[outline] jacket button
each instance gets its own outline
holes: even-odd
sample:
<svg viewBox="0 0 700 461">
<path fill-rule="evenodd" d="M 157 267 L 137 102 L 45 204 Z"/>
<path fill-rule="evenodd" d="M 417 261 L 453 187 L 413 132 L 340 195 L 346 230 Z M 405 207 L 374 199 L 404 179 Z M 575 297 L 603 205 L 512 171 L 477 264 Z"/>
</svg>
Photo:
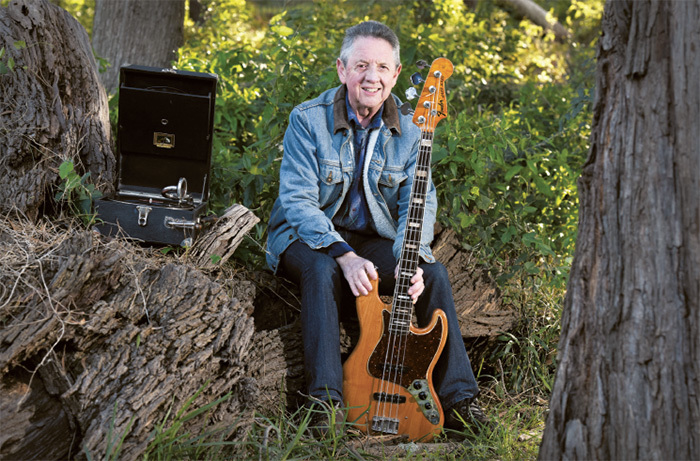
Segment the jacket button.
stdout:
<svg viewBox="0 0 700 461">
<path fill-rule="evenodd" d="M 292 240 L 293 239 L 293 235 L 291 233 L 289 236 L 289 240 Z"/>
</svg>

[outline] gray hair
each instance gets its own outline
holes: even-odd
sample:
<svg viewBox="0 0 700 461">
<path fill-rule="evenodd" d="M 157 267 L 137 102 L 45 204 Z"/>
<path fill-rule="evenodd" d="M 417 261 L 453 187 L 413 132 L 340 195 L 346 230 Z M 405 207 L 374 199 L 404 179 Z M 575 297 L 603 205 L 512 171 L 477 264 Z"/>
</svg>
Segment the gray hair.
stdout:
<svg viewBox="0 0 700 461">
<path fill-rule="evenodd" d="M 340 59 L 345 66 L 347 66 L 350 53 L 355 40 L 360 37 L 370 37 L 382 39 L 386 41 L 392 46 L 395 63 L 397 67 L 400 65 L 400 47 L 398 38 L 391 28 L 380 22 L 371 20 L 363 22 L 351 27 L 346 30 L 340 53 Z"/>
</svg>

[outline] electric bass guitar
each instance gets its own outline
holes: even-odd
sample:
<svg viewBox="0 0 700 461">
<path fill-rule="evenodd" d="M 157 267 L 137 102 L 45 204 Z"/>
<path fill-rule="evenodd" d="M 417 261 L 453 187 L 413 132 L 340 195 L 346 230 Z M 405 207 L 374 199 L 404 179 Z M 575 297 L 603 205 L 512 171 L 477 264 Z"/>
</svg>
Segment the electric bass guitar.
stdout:
<svg viewBox="0 0 700 461">
<path fill-rule="evenodd" d="M 445 81 L 453 73 L 453 65 L 448 59 L 438 58 L 432 64 L 414 113 L 413 121 L 421 130 L 421 134 L 396 282 L 392 305 L 384 304 L 378 296 L 378 281 L 372 281 L 373 287 L 369 294 L 357 298 L 356 305 L 360 328 L 360 335 L 357 345 L 343 366 L 343 392 L 348 410 L 348 422 L 370 435 L 393 434 L 408 436 L 410 440 L 428 441 L 440 433 L 444 419 L 442 408 L 432 382 L 432 372 L 444 347 L 447 336 L 447 318 L 442 310 L 436 308 L 427 327 L 419 328 L 412 324 L 413 304 L 408 292 L 410 280 L 417 271 L 426 197 L 429 190 L 431 158 L 434 129 L 438 122 L 447 116 Z"/>
</svg>

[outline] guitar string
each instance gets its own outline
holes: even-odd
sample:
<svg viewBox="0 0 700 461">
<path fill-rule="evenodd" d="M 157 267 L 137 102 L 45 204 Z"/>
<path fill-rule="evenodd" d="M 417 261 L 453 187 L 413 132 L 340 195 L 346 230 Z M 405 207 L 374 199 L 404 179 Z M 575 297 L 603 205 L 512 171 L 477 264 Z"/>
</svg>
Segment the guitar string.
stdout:
<svg viewBox="0 0 700 461">
<path fill-rule="evenodd" d="M 429 183 L 430 159 L 432 148 L 432 133 L 427 130 L 422 130 L 421 141 L 421 145 L 419 151 L 420 158 L 416 168 L 421 168 L 426 175 L 425 177 L 414 173 L 415 178 L 414 182 L 415 192 L 411 197 L 420 199 L 420 206 L 417 205 L 409 207 L 410 219 L 421 225 L 414 228 L 411 233 L 415 234 L 412 239 L 414 247 L 411 251 L 412 255 L 408 260 L 410 263 L 407 273 L 412 274 L 416 272 L 419 261 L 419 252 L 425 208 L 425 202 L 427 195 Z M 407 349 L 406 344 L 409 336 L 412 317 L 413 307 L 411 299 L 404 301 L 408 305 L 403 313 L 406 329 L 405 334 L 401 337 L 403 343 L 399 350 L 402 354 L 399 368 L 401 376 L 397 382 L 402 382 Z M 426 122 L 427 126 L 432 126 L 432 110 L 430 110 Z M 435 98 L 438 93 L 434 93 L 430 106 L 431 109 L 435 107 Z M 404 278 L 406 284 L 405 291 L 410 285 L 410 279 L 411 275 Z M 430 144 L 426 145 L 422 142 L 426 139 L 430 139 Z"/>
<path fill-rule="evenodd" d="M 399 395 L 396 391 L 403 379 L 406 350 L 406 346 L 412 318 L 412 303 L 410 299 L 396 298 L 400 295 L 407 296 L 407 291 L 410 286 L 410 279 L 417 269 L 423 218 L 429 183 L 428 177 L 430 170 L 430 156 L 432 149 L 433 133 L 427 130 L 421 129 L 421 141 L 418 151 L 418 158 L 410 197 L 418 202 L 421 206 L 409 202 L 409 207 L 406 226 L 406 237 L 402 245 L 401 255 L 402 255 L 394 301 L 394 308 L 391 313 L 389 338 L 382 375 L 379 401 L 375 415 L 390 419 L 394 417 L 398 422 L 400 403 L 394 401 L 393 395 Z M 433 94 L 426 123 L 432 127 L 433 111 L 436 106 L 436 99 L 440 93 L 439 88 L 442 81 L 436 78 L 438 87 Z M 397 362 L 393 362 L 397 352 L 401 355 Z M 388 363 L 389 373 L 393 379 L 386 379 Z M 410 248 L 406 242 L 411 242 L 414 248 Z M 430 141 L 428 148 L 425 144 L 424 140 Z M 425 176 L 418 174 L 419 167 Z M 399 331 L 393 331 L 398 323 Z M 385 424 L 381 424 L 381 429 L 386 428 Z M 409 267 L 400 267 L 407 263 Z M 410 224 L 421 224 L 417 227 Z M 382 423 L 387 420 L 382 419 Z"/>
<path fill-rule="evenodd" d="M 416 168 L 420 168 L 427 175 L 423 177 L 414 171 L 414 182 L 411 198 L 418 202 L 409 204 L 409 209 L 407 227 L 409 228 L 402 251 L 409 257 L 403 257 L 402 261 L 408 266 L 400 269 L 404 271 L 398 282 L 400 286 L 396 293 L 406 293 L 410 284 L 410 279 L 417 269 L 424 211 L 428 185 L 428 177 L 430 166 L 430 156 L 432 144 L 432 135 L 430 131 L 422 130 L 421 137 L 421 143 L 418 154 L 419 156 Z M 392 381 L 396 389 L 403 380 L 405 357 L 407 349 L 406 344 L 410 331 L 413 307 L 409 297 L 396 304 L 395 315 L 402 319 L 401 324 L 403 328 L 396 337 L 400 340 L 397 349 L 392 348 L 392 352 L 402 354 L 394 371 L 395 375 Z M 398 421 L 399 403 L 389 406 L 394 409 L 394 415 Z M 428 111 L 428 119 L 424 122 L 431 127 L 432 111 Z M 430 107 L 435 108 L 435 99 L 439 92 L 435 92 Z M 431 147 L 427 147 L 423 141 L 427 139 L 431 140 Z M 410 222 L 421 224 L 421 226 L 411 228 Z M 414 248 L 410 248 L 408 242 L 412 244 Z"/>
</svg>

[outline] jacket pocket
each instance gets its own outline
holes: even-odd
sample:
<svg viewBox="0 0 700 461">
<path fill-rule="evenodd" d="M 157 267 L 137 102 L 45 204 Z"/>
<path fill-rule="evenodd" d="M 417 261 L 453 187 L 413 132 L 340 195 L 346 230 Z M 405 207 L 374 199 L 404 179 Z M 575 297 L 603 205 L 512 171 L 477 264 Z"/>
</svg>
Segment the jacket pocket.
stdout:
<svg viewBox="0 0 700 461">
<path fill-rule="evenodd" d="M 343 180 L 342 171 L 339 164 L 321 163 L 320 168 L 319 198 L 319 202 L 322 208 L 324 208 L 330 204 L 334 203 L 340 196 L 342 192 Z"/>
<path fill-rule="evenodd" d="M 398 220 L 398 196 L 399 190 L 402 184 L 408 177 L 402 170 L 386 170 L 381 172 L 378 183 L 379 192 L 384 200 L 391 215 L 394 220 Z"/>
</svg>

